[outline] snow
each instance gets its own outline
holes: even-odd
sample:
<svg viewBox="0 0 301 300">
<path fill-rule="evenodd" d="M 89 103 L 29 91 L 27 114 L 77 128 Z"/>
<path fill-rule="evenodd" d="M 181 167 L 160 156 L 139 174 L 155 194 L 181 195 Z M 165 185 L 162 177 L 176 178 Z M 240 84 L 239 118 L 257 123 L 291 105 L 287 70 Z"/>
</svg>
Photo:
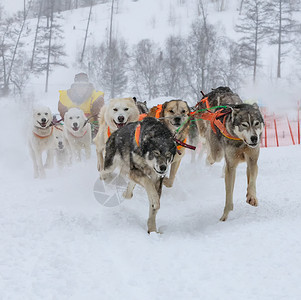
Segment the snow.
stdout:
<svg viewBox="0 0 301 300">
<path fill-rule="evenodd" d="M 219 221 L 224 205 L 224 180 L 221 176 L 223 163 L 208 167 L 202 159 L 192 165 L 188 151 L 182 162 L 173 189 L 164 188 L 157 220 L 157 224 L 162 234 L 147 234 L 146 222 L 148 214 L 148 204 L 145 192 L 140 188 L 135 189 L 133 199 L 123 201 L 118 207 L 103 207 L 93 196 L 93 185 L 98 178 L 94 145 L 91 160 L 74 164 L 68 169 L 60 171 L 56 168 L 48 171 L 46 180 L 33 180 L 33 169 L 27 147 L 27 138 L 31 113 L 31 104 L 26 100 L 0 99 L 0 166 L 1 198 L 0 223 L 0 299 L 98 299 L 210 299 L 291 299 L 301 299 L 301 246 L 299 229 L 301 225 L 300 179 L 301 167 L 301 150 L 300 146 L 261 149 L 257 187 L 259 205 L 256 209 L 245 203 L 246 185 L 246 168 L 244 164 L 238 167 L 234 193 L 234 209 L 225 223 Z M 162 44 L 169 33 L 186 35 L 196 14 L 195 0 L 189 6 L 172 6 L 172 1 L 147 0 L 131 1 L 122 0 L 116 18 L 114 33 L 121 33 L 131 45 L 146 37 Z M 43 94 L 45 77 L 32 78 L 28 86 L 32 93 L 29 100 L 50 106 L 53 112 L 57 112 L 58 90 L 69 88 L 75 74 L 81 70 L 74 63 L 76 53 L 82 46 L 88 12 L 87 8 L 63 13 L 66 19 L 65 32 L 68 69 L 59 68 L 50 75 L 49 94 Z M 276 112 L 289 104 L 295 107 L 300 93 L 300 85 L 289 86 L 287 80 L 270 80 L 266 73 L 255 86 L 246 84 L 239 92 L 243 99 L 257 99 L 262 103 L 271 103 L 269 109 Z M 101 42 L 105 38 L 109 24 L 110 3 L 93 7 L 89 43 Z M 210 19 L 225 25 L 225 34 L 235 39 L 233 28 L 237 16 L 236 1 L 230 1 L 226 11 L 218 13 L 209 9 Z M 264 54 L 268 59 L 262 73 L 275 70 L 275 53 L 271 50 Z M 176 25 L 166 22 L 171 11 L 176 17 Z M 149 105 L 155 105 L 169 99 L 161 97 L 151 101 Z M 23 1 L 17 1 L 22 9 Z"/>
<path fill-rule="evenodd" d="M 120 206 L 106 207 L 99 204 L 93 196 L 93 187 L 97 177 L 95 148 L 90 161 L 75 163 L 69 168 L 60 172 L 57 168 L 48 171 L 46 180 L 33 179 L 33 170 L 26 146 L 26 133 L 29 110 L 19 104 L 7 100 L 0 103 L 1 137 L 2 142 L 0 164 L 1 169 L 0 252 L 0 299 L 9 299 L 300 299 L 301 289 L 299 282 L 301 274 L 301 247 L 299 229 L 301 225 L 300 179 L 301 161 L 301 146 L 261 149 L 257 187 L 259 205 L 256 209 L 245 203 L 246 185 L 245 164 L 238 167 L 234 195 L 234 209 L 225 223 L 219 221 L 224 205 L 224 181 L 222 177 L 222 163 L 211 166 L 205 165 L 204 158 L 192 165 L 189 153 L 184 157 L 173 188 L 164 188 L 157 224 L 162 234 L 147 234 L 146 222 L 148 214 L 148 205 L 145 192 L 140 188 L 136 188 L 133 199 L 123 201 Z"/>
</svg>

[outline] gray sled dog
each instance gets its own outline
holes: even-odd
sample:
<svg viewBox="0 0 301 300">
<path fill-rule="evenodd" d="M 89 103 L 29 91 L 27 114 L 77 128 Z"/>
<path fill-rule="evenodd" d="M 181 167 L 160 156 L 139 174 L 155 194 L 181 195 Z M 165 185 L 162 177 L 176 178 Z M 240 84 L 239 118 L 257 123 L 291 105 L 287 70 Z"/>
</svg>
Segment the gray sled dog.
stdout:
<svg viewBox="0 0 301 300">
<path fill-rule="evenodd" d="M 64 126 L 62 125 L 55 125 L 54 128 L 55 149 L 55 156 L 57 165 L 59 168 L 63 168 L 67 166 L 71 165 L 71 155 L 70 150 L 71 150 L 67 140 L 64 135 L 63 130 Z"/>
<path fill-rule="evenodd" d="M 113 133 L 107 141 L 105 153 L 104 168 L 100 173 L 101 179 L 106 180 L 116 167 L 120 167 L 121 174 L 126 175 L 131 181 L 127 189 L 124 194 L 124 198 L 131 198 L 133 189 L 136 183 L 144 187 L 148 195 L 149 203 L 148 233 L 153 232 L 157 232 L 156 223 L 156 214 L 160 207 L 160 200 L 162 189 L 162 183 L 169 166 L 172 162 L 176 153 L 176 145 L 172 135 L 166 126 L 155 119 L 147 117 L 143 121 L 139 122 L 129 123 Z"/>
<path fill-rule="evenodd" d="M 196 121 L 200 134 L 204 136 L 206 140 L 207 152 L 207 161 L 211 164 L 220 161 L 224 156 L 225 160 L 225 179 L 226 199 L 224 212 L 220 220 L 226 221 L 229 213 L 233 208 L 233 192 L 237 165 L 242 162 L 247 162 L 247 203 L 253 206 L 258 206 L 258 200 L 256 194 L 256 180 L 258 172 L 258 168 L 257 163 L 260 151 L 260 143 L 261 137 L 264 127 L 264 121 L 257 104 L 244 104 L 237 94 L 233 93 L 228 87 L 219 87 L 203 97 L 208 99 L 208 104 L 204 101 L 199 102 L 197 109 L 203 109 L 208 105 L 211 107 L 219 105 L 226 106 L 226 108 L 216 109 L 213 112 L 199 115 L 202 119 L 208 119 Z M 212 121 L 210 122 L 207 117 Z"/>
<path fill-rule="evenodd" d="M 37 178 L 39 177 L 44 178 L 46 176 L 44 168 L 49 168 L 53 167 L 54 155 L 54 150 L 55 146 L 54 139 L 52 121 L 52 114 L 49 108 L 45 106 L 38 106 L 33 109 L 32 127 L 32 131 L 29 137 L 29 148 L 31 157 L 33 162 L 34 172 L 34 177 Z M 42 153 L 47 151 L 47 157 L 45 165 L 43 164 Z"/>
</svg>

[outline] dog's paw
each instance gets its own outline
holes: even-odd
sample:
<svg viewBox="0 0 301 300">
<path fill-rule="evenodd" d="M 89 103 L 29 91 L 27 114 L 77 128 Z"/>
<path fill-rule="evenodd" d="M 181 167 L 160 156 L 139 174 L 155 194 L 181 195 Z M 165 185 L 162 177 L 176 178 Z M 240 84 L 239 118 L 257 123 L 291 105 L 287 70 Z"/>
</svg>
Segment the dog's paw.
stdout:
<svg viewBox="0 0 301 300">
<path fill-rule="evenodd" d="M 251 195 L 247 195 L 247 199 L 246 202 L 252 206 L 256 206 L 254 207 L 258 206 L 258 201 L 256 197 L 256 196 Z"/>
<path fill-rule="evenodd" d="M 169 188 L 173 186 L 173 183 L 169 178 L 165 177 L 163 181 L 163 184 L 167 187 Z"/>
</svg>

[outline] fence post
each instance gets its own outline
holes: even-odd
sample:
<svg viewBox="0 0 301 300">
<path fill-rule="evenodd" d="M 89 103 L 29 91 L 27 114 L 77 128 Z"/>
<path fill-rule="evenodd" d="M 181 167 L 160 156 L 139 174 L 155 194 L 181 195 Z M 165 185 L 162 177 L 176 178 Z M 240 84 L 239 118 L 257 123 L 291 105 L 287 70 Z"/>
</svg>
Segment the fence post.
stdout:
<svg viewBox="0 0 301 300">
<path fill-rule="evenodd" d="M 276 118 L 274 113 L 274 125 L 275 131 L 276 141 L 277 147 L 279 147 L 279 143 L 277 129 Z"/>
<path fill-rule="evenodd" d="M 294 146 L 295 144 L 295 143 L 292 131 L 290 123 L 288 118 L 287 116 L 287 120 L 290 133 L 292 140 Z"/>
<path fill-rule="evenodd" d="M 298 143 L 300 146 L 300 101 L 298 101 Z"/>
<path fill-rule="evenodd" d="M 264 118 L 265 122 L 265 146 L 267 149 L 267 118 L 265 114 Z"/>
</svg>

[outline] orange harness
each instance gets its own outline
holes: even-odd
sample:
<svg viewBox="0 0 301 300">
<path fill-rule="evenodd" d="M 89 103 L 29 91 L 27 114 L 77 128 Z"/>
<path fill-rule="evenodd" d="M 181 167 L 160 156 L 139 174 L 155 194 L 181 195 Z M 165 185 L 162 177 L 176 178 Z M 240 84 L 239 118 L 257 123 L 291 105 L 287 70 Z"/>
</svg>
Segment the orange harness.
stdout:
<svg viewBox="0 0 301 300">
<path fill-rule="evenodd" d="M 215 125 L 226 138 L 239 141 L 241 139 L 231 135 L 228 132 L 225 125 L 226 117 L 231 111 L 222 111 L 225 109 L 220 109 L 214 112 L 209 111 L 210 107 L 208 100 L 208 96 L 200 101 L 206 103 L 206 107 L 208 111 L 201 114 L 201 118 L 204 120 L 210 121 L 211 127 L 214 133 L 216 134 L 217 132 Z M 221 119 L 223 116 L 223 122 L 220 121 L 220 117 Z M 192 115 L 196 113 L 195 111 Z"/>
<path fill-rule="evenodd" d="M 53 132 L 53 127 L 51 127 L 51 131 L 49 135 L 45 136 L 41 136 L 34 132 L 33 133 L 35 136 L 41 139 L 47 138 L 51 136 Z"/>
<path fill-rule="evenodd" d="M 87 129 L 82 136 L 76 136 L 69 131 L 69 132 L 73 137 L 77 138 L 81 138 L 87 133 Z"/>
<path fill-rule="evenodd" d="M 111 135 L 110 127 L 108 125 L 107 131 L 108 139 Z"/>
</svg>

